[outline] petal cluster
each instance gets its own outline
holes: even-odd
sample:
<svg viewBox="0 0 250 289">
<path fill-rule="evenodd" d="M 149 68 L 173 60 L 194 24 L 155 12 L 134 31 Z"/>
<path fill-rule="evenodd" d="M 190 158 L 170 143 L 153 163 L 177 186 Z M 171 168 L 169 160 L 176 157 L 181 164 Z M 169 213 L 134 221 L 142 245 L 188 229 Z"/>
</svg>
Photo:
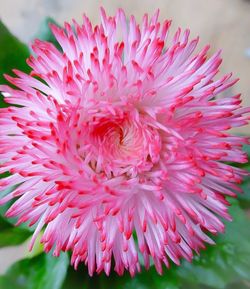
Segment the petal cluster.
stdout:
<svg viewBox="0 0 250 289">
<path fill-rule="evenodd" d="M 11 173 L 7 177 L 0 179 L 1 204 L 15 198 L 14 203 L 7 212 L 7 217 L 18 217 L 18 224 L 25 222 L 36 227 L 30 247 L 42 229 L 41 241 L 46 252 L 52 250 L 56 257 L 63 251 L 72 251 L 72 263 L 76 268 L 81 261 L 88 266 L 89 274 L 104 271 L 109 274 L 112 263 L 116 272 L 121 275 L 127 269 L 133 276 L 140 268 L 143 263 L 147 269 L 153 261 L 158 272 L 162 273 L 162 262 L 168 267 L 170 259 L 179 265 L 181 257 L 191 261 L 194 251 L 198 252 L 207 243 L 214 243 L 205 233 L 223 232 L 224 226 L 220 217 L 230 220 L 226 196 L 235 196 L 240 190 L 238 186 L 246 172 L 231 166 L 231 162 L 245 163 L 248 159 L 242 149 L 242 145 L 249 142 L 247 138 L 230 134 L 229 129 L 248 124 L 250 108 L 242 108 L 240 95 L 230 95 L 230 88 L 236 81 L 231 74 L 216 78 L 221 62 L 220 52 L 208 57 L 209 45 L 195 54 L 198 38 L 189 41 L 189 30 L 178 29 L 172 39 L 168 40 L 170 21 L 159 24 L 157 11 L 151 19 L 146 14 L 139 26 L 133 16 L 128 21 L 123 11 L 119 10 L 113 18 L 107 16 L 101 8 L 101 24 L 94 27 L 85 15 L 81 26 L 74 20 L 72 25 L 65 23 L 64 28 L 50 26 L 61 47 L 60 51 L 51 43 L 36 40 L 32 47 L 36 56 L 30 56 L 28 63 L 33 71 L 28 75 L 14 69 L 15 77 L 5 76 L 12 86 L 2 85 L 0 89 L 9 107 L 0 109 L 0 173 Z"/>
</svg>

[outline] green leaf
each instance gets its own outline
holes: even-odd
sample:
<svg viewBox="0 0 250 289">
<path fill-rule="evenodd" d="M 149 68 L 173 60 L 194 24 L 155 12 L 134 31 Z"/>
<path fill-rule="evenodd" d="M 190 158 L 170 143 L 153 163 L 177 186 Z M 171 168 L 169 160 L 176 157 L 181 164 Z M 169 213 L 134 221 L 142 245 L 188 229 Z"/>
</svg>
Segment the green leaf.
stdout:
<svg viewBox="0 0 250 289">
<path fill-rule="evenodd" d="M 235 288 L 240 289 L 250 289 L 250 282 L 245 282 L 237 281 L 239 282 L 235 282 L 231 284 L 230 284 L 225 288 L 227 289 L 237 289 Z"/>
<path fill-rule="evenodd" d="M 44 19 L 41 24 L 39 30 L 34 37 L 35 38 L 37 38 L 41 40 L 50 42 L 54 44 L 59 50 L 61 50 L 61 46 L 60 45 L 54 36 L 50 29 L 49 24 L 54 24 L 58 26 L 60 25 L 51 18 L 52 17 L 48 17 Z"/>
<path fill-rule="evenodd" d="M 250 158 L 250 145 L 244 145 L 243 148 L 243 150 L 247 153 L 249 158 Z M 250 167 L 250 165 L 248 162 L 248 167 Z"/>
<path fill-rule="evenodd" d="M 1 216 L 0 217 L 0 248 L 8 246 L 13 246 L 18 245 L 22 243 L 30 237 L 31 233 L 29 230 L 23 228 L 15 227 L 8 222 Z"/>
<path fill-rule="evenodd" d="M 243 194 L 240 194 L 238 197 L 240 204 L 242 208 L 249 208 L 250 206 L 250 176 L 249 176 L 247 177 L 246 177 L 241 185 L 242 191 L 243 189 Z M 250 174 L 250 145 L 245 145 L 243 148 L 248 155 L 248 163 L 242 165 L 239 167 L 246 169 L 244 170 L 248 170 Z"/>
<path fill-rule="evenodd" d="M 27 250 L 25 257 L 28 258 L 33 258 L 40 254 L 44 252 L 44 246 L 42 242 L 41 244 L 41 240 L 43 233 L 43 231 L 41 231 L 38 235 L 35 241 L 31 251 L 29 250 Z M 28 243 L 29 244 L 30 244 L 32 237 L 29 237 L 31 238 L 27 241 Z"/>
<path fill-rule="evenodd" d="M 0 20 L 0 84 L 7 83 L 3 75 L 4 74 L 12 74 L 12 69 L 15 68 L 21 70 L 25 72 L 29 72 L 30 70 L 29 66 L 26 64 L 26 60 L 29 56 L 29 50 L 27 46 L 20 41 L 13 35 L 10 32 Z M 2 96 L 0 96 L 0 107 L 7 106 L 3 101 Z"/>
<path fill-rule="evenodd" d="M 4 276 L 0 276 L 0 288 L 3 289 L 60 289 L 64 280 L 66 275 L 69 262 L 68 254 L 62 253 L 58 258 L 54 257 L 50 254 L 41 254 L 35 258 L 29 259 L 25 259 L 18 262 L 11 266 Z"/>
<path fill-rule="evenodd" d="M 250 269 L 250 261 L 249 257 L 250 253 L 250 238 L 249 221 L 246 217 L 245 213 L 238 205 L 235 200 L 230 212 L 233 217 L 233 221 L 226 224 L 226 234 L 221 234 L 215 239 L 216 245 L 210 246 L 205 250 L 201 252 L 201 255 L 196 257 L 192 263 L 184 262 L 177 270 L 177 276 L 188 283 L 204 284 L 216 288 L 225 288 L 226 285 L 238 279 L 250 280 L 249 267 Z"/>
<path fill-rule="evenodd" d="M 12 205 L 15 201 L 15 199 L 12 199 L 12 200 L 8 202 L 3 205 L 0 206 L 0 218 L 4 219 L 5 221 L 13 226 L 17 223 L 18 219 L 17 217 L 8 218 L 4 216 L 7 211 Z M 18 226 L 18 228 L 19 228 L 32 232 L 35 230 L 35 226 L 37 225 L 33 225 L 31 228 L 27 223 L 23 223 Z M 0 191 L 0 198 L 4 196 L 5 196 L 13 191 L 15 187 L 11 187 L 3 191 Z"/>
<path fill-rule="evenodd" d="M 247 177 L 243 182 L 241 185 L 242 191 L 243 189 L 243 194 L 240 194 L 238 197 L 240 204 L 243 208 L 249 208 L 250 206 L 250 177 Z"/>
<path fill-rule="evenodd" d="M 134 277 L 132 277 L 126 272 L 123 276 L 119 276 L 112 271 L 109 277 L 102 273 L 89 278 L 87 270 L 83 265 L 76 271 L 71 267 L 69 267 L 67 277 L 61 289 L 72 289 L 70 288 L 79 289 L 92 289 L 96 288 L 101 289 L 119 289 L 117 288 L 127 289 L 179 289 L 178 280 L 169 277 L 172 275 L 170 271 L 169 275 L 160 276 L 153 267 L 149 271 L 143 270 Z"/>
</svg>

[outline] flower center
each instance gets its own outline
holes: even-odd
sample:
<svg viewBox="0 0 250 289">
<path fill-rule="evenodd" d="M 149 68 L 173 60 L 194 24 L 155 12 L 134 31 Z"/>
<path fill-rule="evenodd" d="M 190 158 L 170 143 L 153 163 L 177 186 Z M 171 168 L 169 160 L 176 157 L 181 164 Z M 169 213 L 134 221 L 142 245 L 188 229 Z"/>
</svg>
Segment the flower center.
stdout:
<svg viewBox="0 0 250 289">
<path fill-rule="evenodd" d="M 104 160 L 109 161 L 116 163 L 121 160 L 124 162 L 129 161 L 133 161 L 137 160 L 142 157 L 144 152 L 143 141 L 143 134 L 142 129 L 130 123 L 129 119 L 117 119 L 111 120 L 108 118 L 101 118 L 91 126 L 89 133 L 89 139 L 93 145 L 93 152 L 99 155 L 103 156 Z"/>
<path fill-rule="evenodd" d="M 150 128 L 142 122 L 138 122 L 128 114 L 120 116 L 109 115 L 104 117 L 96 117 L 90 121 L 85 125 L 86 129 L 86 133 L 83 140 L 83 147 L 86 148 L 81 156 L 96 172 L 104 172 L 108 175 L 137 174 L 141 171 L 150 170 L 158 157 L 161 145 L 159 136 L 157 132 Z M 156 144 L 157 149 L 152 148 L 152 144 Z"/>
</svg>

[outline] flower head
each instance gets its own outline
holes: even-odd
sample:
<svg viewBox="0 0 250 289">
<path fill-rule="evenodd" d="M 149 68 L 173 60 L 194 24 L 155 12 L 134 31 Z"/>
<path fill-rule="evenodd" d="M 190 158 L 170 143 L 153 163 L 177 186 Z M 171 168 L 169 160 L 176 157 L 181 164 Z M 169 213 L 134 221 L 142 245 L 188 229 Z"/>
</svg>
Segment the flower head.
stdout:
<svg viewBox="0 0 250 289">
<path fill-rule="evenodd" d="M 246 155 L 242 151 L 242 144 L 247 143 L 247 138 L 232 135 L 226 130 L 247 124 L 249 108 L 241 108 L 240 95 L 230 96 L 224 92 L 236 82 L 230 74 L 215 78 L 221 62 L 220 52 L 207 58 L 208 46 L 194 54 L 199 38 L 189 41 L 189 30 L 182 31 L 178 29 L 172 40 L 167 40 L 170 21 L 166 21 L 161 25 L 158 21 L 158 11 L 150 20 L 146 14 L 140 27 L 132 16 L 128 22 L 123 11 L 119 9 L 114 17 L 108 17 L 101 9 L 101 25 L 94 27 L 85 15 L 81 26 L 73 20 L 73 26 L 66 23 L 64 29 L 52 25 L 51 28 L 63 51 L 58 50 L 53 44 L 36 40 L 32 47 L 36 56 L 30 56 L 28 63 L 32 70 L 29 76 L 15 69 L 16 77 L 5 76 L 16 88 L 4 85 L 0 88 L 7 103 L 17 105 L 0 109 L 0 173 L 10 172 L 10 176 L 0 179 L 0 189 L 14 188 L 11 192 L 1 198 L 1 203 L 18 198 L 7 212 L 7 217 L 19 217 L 18 223 L 27 222 L 36 227 L 30 247 L 42 229 L 43 235 L 41 239 L 45 251 L 53 251 L 56 256 L 62 251 L 72 250 L 72 262 L 76 268 L 81 261 L 86 263 L 90 275 L 103 270 L 108 274 L 114 259 L 114 270 L 122 275 L 126 268 L 132 275 L 139 271 L 141 262 L 148 268 L 152 259 L 158 272 L 162 272 L 162 262 L 168 267 L 170 259 L 178 265 L 181 257 L 191 261 L 194 251 L 198 252 L 206 243 L 214 243 L 205 233 L 223 232 L 224 226 L 220 218 L 230 219 L 227 209 L 228 203 L 225 196 L 235 196 L 245 171 L 227 164 L 231 162 L 247 163 Z"/>
</svg>

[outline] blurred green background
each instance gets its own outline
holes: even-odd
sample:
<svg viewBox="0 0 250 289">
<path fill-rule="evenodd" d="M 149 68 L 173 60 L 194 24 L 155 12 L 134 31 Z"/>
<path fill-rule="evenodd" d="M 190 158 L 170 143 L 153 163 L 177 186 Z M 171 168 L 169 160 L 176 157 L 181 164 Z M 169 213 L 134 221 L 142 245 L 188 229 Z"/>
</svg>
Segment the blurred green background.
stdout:
<svg viewBox="0 0 250 289">
<path fill-rule="evenodd" d="M 0 289 L 66 289 L 70 288 L 79 289 L 157 289 L 207 289 L 212 288 L 241 289 L 250 288 L 250 177 L 243 182 L 242 187 L 245 193 L 239 196 L 239 200 L 232 200 L 231 213 L 234 219 L 232 223 L 226 223 L 226 234 L 214 237 L 217 246 L 210 246 L 198 256 L 194 260 L 191 264 L 185 261 L 177 268 L 173 263 L 170 270 L 165 270 L 163 276 L 159 276 L 152 267 L 149 272 L 143 272 L 132 278 L 128 275 L 120 277 L 113 273 L 109 278 L 102 275 L 91 278 L 87 275 L 86 268 L 82 265 L 76 273 L 69 265 L 70 255 L 62 254 L 58 259 L 42 253 L 42 247 L 37 243 L 33 252 L 29 253 L 27 248 L 32 231 L 24 226 L 18 228 L 13 226 L 15 220 L 8 220 L 4 218 L 5 207 L 0 207 Z M 27 44 L 36 37 L 50 41 L 55 41 L 48 28 L 48 22 L 55 21 L 60 24 L 65 20 L 69 20 L 73 17 L 80 21 L 82 12 L 86 12 L 94 22 L 98 22 L 98 6 L 103 5 L 109 13 L 113 14 L 117 7 L 123 7 L 128 14 L 133 13 L 139 20 L 144 12 L 151 12 L 157 8 L 161 8 L 161 19 L 170 18 L 174 20 L 174 28 L 178 26 L 191 28 L 193 36 L 200 35 L 202 44 L 212 43 L 211 53 L 222 47 L 224 51 L 224 62 L 221 73 L 232 71 L 241 78 L 241 82 L 233 89 L 232 93 L 242 91 L 245 105 L 250 105 L 250 60 L 249 56 L 250 40 L 250 2 L 241 0 L 212 0 L 208 1 L 188 0 L 169 1 L 165 0 L 143 1 L 136 0 L 130 1 L 34 0 L 0 0 L 0 64 L 0 83 L 5 83 L 2 73 L 11 73 L 11 68 L 18 68 L 24 71 L 30 71 L 25 62 L 30 52 Z M 250 126 L 234 132 L 242 134 L 250 134 Z M 250 164 L 243 165 L 250 171 Z M 249 146 L 244 148 L 250 154 Z M 5 105 L 0 98 L 0 106 Z"/>
</svg>

